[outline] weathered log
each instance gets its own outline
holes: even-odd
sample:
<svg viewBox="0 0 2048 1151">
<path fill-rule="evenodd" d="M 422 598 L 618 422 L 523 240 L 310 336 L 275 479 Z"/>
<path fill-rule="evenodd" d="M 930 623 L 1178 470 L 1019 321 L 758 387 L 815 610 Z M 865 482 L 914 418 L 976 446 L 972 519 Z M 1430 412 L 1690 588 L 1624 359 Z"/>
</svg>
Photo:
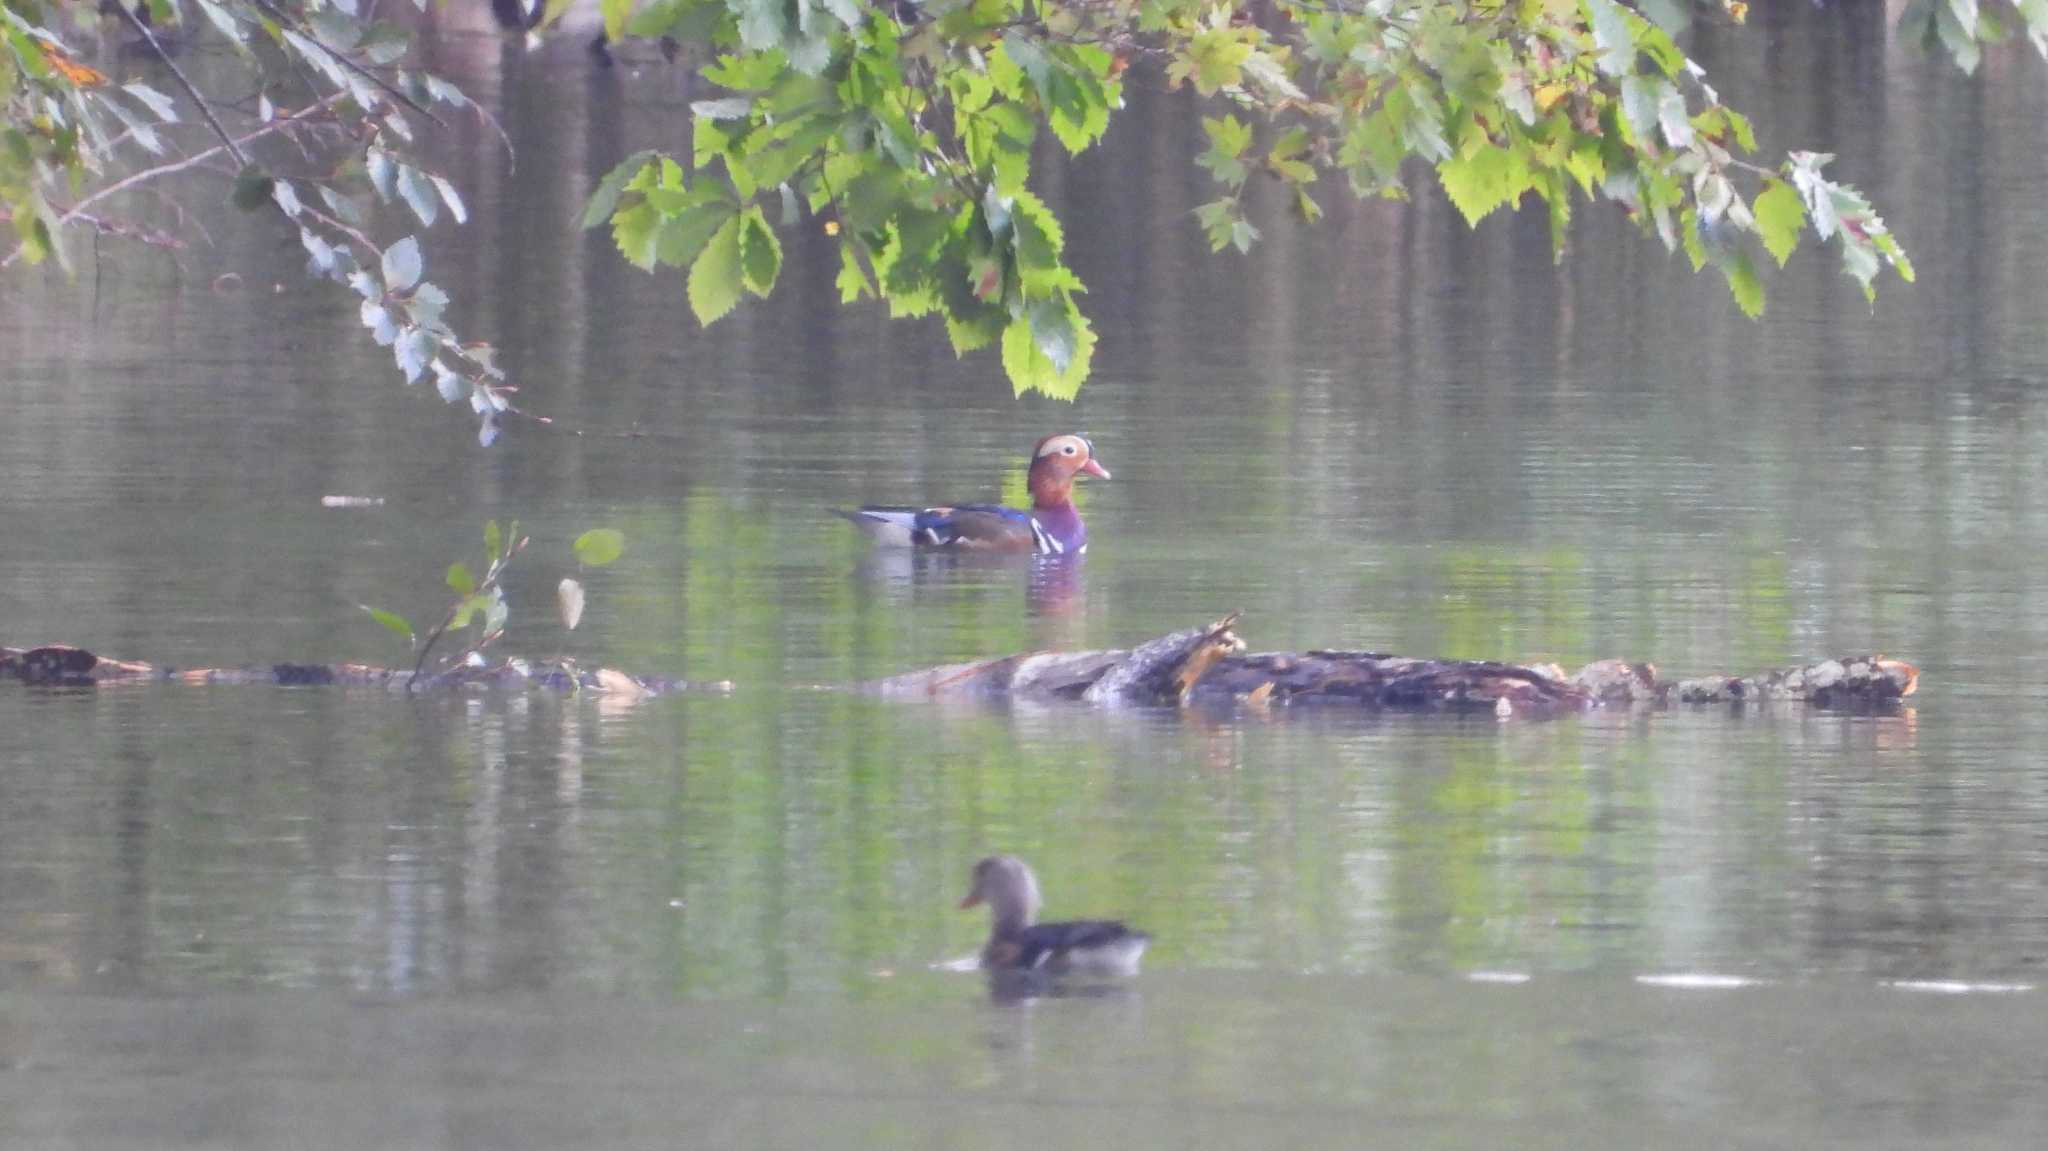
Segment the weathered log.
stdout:
<svg viewBox="0 0 2048 1151">
<path fill-rule="evenodd" d="M 1132 649 L 1026 653 L 917 671 L 857 685 L 857 690 L 888 697 L 1030 702 L 1078 701 L 1097 706 L 1303 706 L 1329 704 L 1376 710 L 1471 712 L 1543 716 L 1615 706 L 1795 701 L 1838 710 L 1894 707 L 1917 689 L 1917 668 L 1879 655 L 1826 660 L 1749 676 L 1664 680 L 1650 664 L 1600 660 L 1569 675 L 1554 665 L 1522 666 L 1498 662 L 1421 659 L 1361 651 L 1245 652 L 1233 614 L 1206 626 L 1170 633 Z M 731 691 L 732 684 L 636 676 L 615 670 L 511 659 L 424 674 L 359 664 L 287 664 L 184 670 L 105 658 L 75 647 L 48 645 L 29 649 L 0 648 L 0 676 L 38 684 L 78 685 L 154 681 L 221 684 L 360 685 L 394 690 L 536 689 L 634 696 L 696 690 Z"/>
<path fill-rule="evenodd" d="M 1832 708 L 1889 708 L 1916 690 L 1918 671 L 1910 664 L 1876 655 L 1833 660 L 1746 676 L 1663 681 L 1652 665 L 1603 659 L 1569 675 L 1556 666 L 1522 666 L 1497 662 L 1421 659 L 1360 651 L 1244 652 L 1231 615 L 1206 627 L 1172 633 L 1133 649 L 1023 654 L 899 675 L 864 685 L 866 690 L 893 697 L 1041 700 L 1079 699 L 1094 704 L 1275 706 L 1326 703 L 1379 710 L 1477 712 L 1546 716 L 1607 706 L 1794 701 Z"/>
</svg>

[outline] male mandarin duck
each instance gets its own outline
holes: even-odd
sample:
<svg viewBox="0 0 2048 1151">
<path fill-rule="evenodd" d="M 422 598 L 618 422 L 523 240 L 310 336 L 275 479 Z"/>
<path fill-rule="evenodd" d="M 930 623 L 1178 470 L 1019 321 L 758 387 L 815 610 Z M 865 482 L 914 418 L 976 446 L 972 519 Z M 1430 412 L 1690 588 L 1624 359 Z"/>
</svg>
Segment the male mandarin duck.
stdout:
<svg viewBox="0 0 2048 1151">
<path fill-rule="evenodd" d="M 983 969 L 993 972 L 1090 972 L 1125 975 L 1135 974 L 1151 936 L 1115 921 L 1034 922 L 1042 901 L 1036 879 L 1028 865 L 1013 855 L 983 857 L 974 868 L 972 889 L 959 905 L 963 910 L 985 902 L 991 909 L 993 925 L 989 941 L 980 954 Z"/>
<path fill-rule="evenodd" d="M 1079 554 L 1086 551 L 1086 527 L 1070 499 L 1075 478 L 1084 474 L 1107 480 L 1111 474 L 1095 459 L 1090 441 L 1077 434 L 1054 434 L 1035 444 L 1027 480 L 1033 506 L 1028 511 L 988 503 L 930 507 L 865 506 L 855 511 L 832 509 L 870 533 L 878 542 L 896 546 L 934 547 L 1003 552 L 1033 552 L 1050 555 Z"/>
</svg>

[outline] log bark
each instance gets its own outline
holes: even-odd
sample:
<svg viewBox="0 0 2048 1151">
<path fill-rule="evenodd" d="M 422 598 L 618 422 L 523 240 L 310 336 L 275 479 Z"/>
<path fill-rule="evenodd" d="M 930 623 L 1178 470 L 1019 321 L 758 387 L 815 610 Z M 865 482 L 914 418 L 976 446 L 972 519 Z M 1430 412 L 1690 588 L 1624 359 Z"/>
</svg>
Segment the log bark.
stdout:
<svg viewBox="0 0 2048 1151">
<path fill-rule="evenodd" d="M 1550 716 L 1607 707 L 1794 702 L 1835 709 L 1878 710 L 1894 708 L 1917 689 L 1918 671 L 1911 664 L 1876 654 L 1837 658 L 1750 675 L 1668 680 L 1650 664 L 1602 659 L 1571 673 L 1552 665 L 1410 658 L 1366 651 L 1246 652 L 1234 613 L 1207 625 L 1170 633 L 1130 649 L 1024 653 L 932 668 L 856 685 L 853 689 L 882 697 L 1080 704 L 1098 706 L 1274 707 L 1323 705 L 1382 711 L 1490 712 L 1498 716 Z M 352 685 L 399 691 L 525 689 L 635 696 L 692 691 L 730 692 L 730 681 L 690 681 L 515 659 L 427 674 L 360 664 L 278 664 L 220 668 L 181 669 L 107 658 L 73 646 L 47 645 L 24 649 L 0 647 L 0 678 L 35 684 L 83 686 L 158 681 L 217 684 Z"/>
<path fill-rule="evenodd" d="M 1667 706 L 1673 704 L 1799 702 L 1828 708 L 1875 709 L 1894 707 L 1917 689 L 1918 671 L 1911 664 L 1876 654 L 1838 658 L 1751 675 L 1667 680 L 1651 664 L 1602 659 L 1570 674 L 1555 666 L 1412 658 L 1365 651 L 1247 652 L 1235 633 L 1236 614 L 1204 627 L 1171 633 L 1133 649 L 1025 654 L 935 668 L 870 682 L 864 690 L 891 697 L 959 698 L 1055 701 L 1070 698 L 1098 705 L 1257 706 L 1333 704 L 1377 710 L 1467 712 L 1544 716 L 1615 706 Z"/>
</svg>

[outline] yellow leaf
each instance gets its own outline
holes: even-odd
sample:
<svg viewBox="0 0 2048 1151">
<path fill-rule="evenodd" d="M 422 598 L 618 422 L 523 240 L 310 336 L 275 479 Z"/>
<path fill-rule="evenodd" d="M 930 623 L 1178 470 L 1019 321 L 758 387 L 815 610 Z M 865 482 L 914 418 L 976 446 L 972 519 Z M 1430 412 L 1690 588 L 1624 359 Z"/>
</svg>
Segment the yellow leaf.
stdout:
<svg viewBox="0 0 2048 1151">
<path fill-rule="evenodd" d="M 1565 83 L 1552 82 L 1540 85 L 1534 89 L 1533 95 L 1534 103 L 1541 112 L 1547 113 L 1568 94 L 1569 88 Z"/>
<path fill-rule="evenodd" d="M 37 44 L 46 61 L 75 87 L 86 88 L 98 86 L 107 82 L 107 77 L 101 72 L 72 60 L 60 50 L 46 43 Z"/>
</svg>

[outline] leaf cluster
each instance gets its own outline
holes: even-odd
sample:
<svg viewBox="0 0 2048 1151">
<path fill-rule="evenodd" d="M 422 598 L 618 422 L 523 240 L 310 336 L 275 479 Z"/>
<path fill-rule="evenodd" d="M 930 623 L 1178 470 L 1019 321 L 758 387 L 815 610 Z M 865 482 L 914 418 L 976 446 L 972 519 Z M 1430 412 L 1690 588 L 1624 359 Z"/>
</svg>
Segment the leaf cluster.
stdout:
<svg viewBox="0 0 2048 1151">
<path fill-rule="evenodd" d="M 941 316 L 957 354 L 997 345 L 1015 390 L 1071 398 L 1088 372 L 1095 337 L 1076 301 L 1084 286 L 1065 263 L 1058 220 L 1028 189 L 1041 130 L 1073 153 L 1099 142 L 1121 100 L 1122 73 L 1133 60 L 1150 60 L 1169 82 L 1216 106 L 1203 120 L 1206 148 L 1194 158 L 1223 188 L 1195 217 L 1213 248 L 1249 251 L 1261 237 L 1243 209 L 1252 181 L 1278 182 L 1305 218 L 1320 217 L 1319 182 L 1333 176 L 1357 196 L 1406 198 L 1414 172 L 1426 169 L 1472 225 L 1501 209 L 1541 203 L 1561 259 L 1578 204 L 1612 204 L 1697 269 L 1715 267 L 1746 314 L 1763 310 L 1762 256 L 1782 265 L 1806 232 L 1838 246 L 1845 270 L 1869 296 L 1884 268 L 1910 281 L 1914 269 L 1874 208 L 1853 188 L 1825 176 L 1826 153 L 1795 151 L 1763 163 L 1749 118 L 1724 102 L 1674 36 L 1695 18 L 1741 24 L 1748 10 L 1740 0 L 1281 0 L 925 0 L 879 4 L 837 0 L 620 0 L 605 7 L 610 33 L 695 40 L 710 47 L 703 74 L 721 93 L 695 104 L 690 156 L 636 153 L 603 179 L 583 222 L 609 225 L 620 252 L 641 268 L 688 267 L 690 305 L 703 324 L 772 288 L 782 255 L 775 230 L 815 226 L 838 241 L 842 300 L 880 299 L 894 316 Z M 2048 0 L 1917 0 L 1904 17 L 1973 68 L 1972 48 L 2020 27 L 2048 55 Z"/>
</svg>

